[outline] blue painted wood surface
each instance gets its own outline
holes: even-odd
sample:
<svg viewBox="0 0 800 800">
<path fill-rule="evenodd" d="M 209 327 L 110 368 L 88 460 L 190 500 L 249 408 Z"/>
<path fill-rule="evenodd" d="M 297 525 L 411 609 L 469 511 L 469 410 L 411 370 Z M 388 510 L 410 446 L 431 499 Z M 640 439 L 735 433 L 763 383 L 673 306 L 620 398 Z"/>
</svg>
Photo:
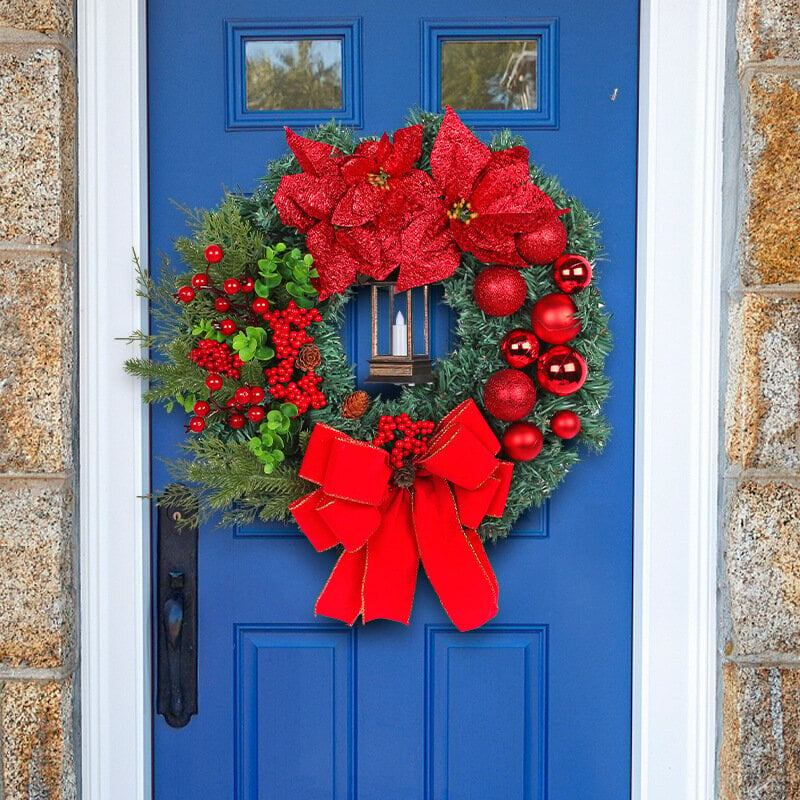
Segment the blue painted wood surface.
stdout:
<svg viewBox="0 0 800 800">
<path fill-rule="evenodd" d="M 200 537 L 199 616 L 199 713 L 185 729 L 171 730 L 159 716 L 154 722 L 154 793 L 157 800 L 205 798 L 247 800 L 528 800 L 620 800 L 629 796 L 630 748 L 633 406 L 638 9 L 634 0 L 543 2 L 532 6 L 509 0 L 482 3 L 367 0 L 290 2 L 149 0 L 150 263 L 185 230 L 183 214 L 171 201 L 194 207 L 216 206 L 224 186 L 252 190 L 269 160 L 286 150 L 282 130 L 227 126 L 236 71 L 227 70 L 230 27 L 239 20 L 265 27 L 274 19 L 290 31 L 299 19 L 335 26 L 360 21 L 359 61 L 352 71 L 353 112 L 363 120 L 362 136 L 403 126 L 405 109 L 437 95 L 423 67 L 426 37 L 432 29 L 474 27 L 478 38 L 496 23 L 557 24 L 557 61 L 551 71 L 558 127 L 522 129 L 534 160 L 601 217 L 605 255 L 599 266 L 600 284 L 612 321 L 615 349 L 607 364 L 614 386 L 607 408 L 615 432 L 605 452 L 574 467 L 545 509 L 532 509 L 509 540 L 487 549 L 501 586 L 499 616 L 483 629 L 462 635 L 453 630 L 423 574 L 420 578 L 410 627 L 381 621 L 353 629 L 313 615 L 313 604 L 334 563 L 333 553 L 317 554 L 296 530 L 267 525 L 235 530 L 204 528 Z M 169 480 L 159 456 L 173 456 L 184 437 L 181 415 L 152 414 L 153 485 L 157 490 Z M 368 303 L 352 303 L 344 337 L 363 381 L 368 353 Z M 441 307 L 435 319 L 435 353 L 446 353 L 449 318 Z"/>
</svg>

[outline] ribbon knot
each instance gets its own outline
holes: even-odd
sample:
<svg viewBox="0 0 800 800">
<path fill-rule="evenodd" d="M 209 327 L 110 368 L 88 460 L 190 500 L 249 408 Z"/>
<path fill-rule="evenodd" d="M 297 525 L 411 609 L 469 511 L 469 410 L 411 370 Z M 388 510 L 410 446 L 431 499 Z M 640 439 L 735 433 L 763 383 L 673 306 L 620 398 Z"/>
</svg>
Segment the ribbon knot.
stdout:
<svg viewBox="0 0 800 800">
<path fill-rule="evenodd" d="M 290 509 L 302 531 L 319 552 L 339 544 L 345 547 L 315 605 L 315 612 L 353 624 L 360 615 L 364 622 L 379 618 L 409 623 L 420 559 L 447 615 L 460 631 L 478 627 L 493 617 L 498 611 L 498 584 L 481 541 L 475 530 L 486 516 L 502 517 L 514 464 L 496 458 L 500 445 L 473 400 L 466 400 L 448 414 L 435 429 L 427 450 L 399 482 L 389 465 L 387 452 L 377 446 L 357 440 L 320 422 L 312 432 L 299 475 L 321 487 L 291 504 Z"/>
</svg>

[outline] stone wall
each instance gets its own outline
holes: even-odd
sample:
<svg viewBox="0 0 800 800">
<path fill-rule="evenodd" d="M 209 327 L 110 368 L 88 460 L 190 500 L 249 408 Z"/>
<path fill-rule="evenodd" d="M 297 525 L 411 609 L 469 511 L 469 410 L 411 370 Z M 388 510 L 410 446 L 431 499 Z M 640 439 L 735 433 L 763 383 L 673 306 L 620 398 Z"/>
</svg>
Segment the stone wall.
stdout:
<svg viewBox="0 0 800 800">
<path fill-rule="evenodd" d="M 0 481 L 0 758 L 2 762 L 0 796 L 6 800 L 67 800 L 76 797 L 74 680 L 77 661 L 75 610 L 74 446 L 75 422 L 74 316 L 75 232 L 75 50 L 71 0 L 0 0 L 0 279 L 4 288 L 0 297 Z"/>
<path fill-rule="evenodd" d="M 739 0 L 736 34 L 736 75 L 741 103 L 741 134 L 739 234 L 736 262 L 729 288 L 728 352 L 729 370 L 725 411 L 726 455 L 722 644 L 722 732 L 719 797 L 723 800 L 787 800 L 800 798 L 800 4 L 795 0 Z"/>
</svg>

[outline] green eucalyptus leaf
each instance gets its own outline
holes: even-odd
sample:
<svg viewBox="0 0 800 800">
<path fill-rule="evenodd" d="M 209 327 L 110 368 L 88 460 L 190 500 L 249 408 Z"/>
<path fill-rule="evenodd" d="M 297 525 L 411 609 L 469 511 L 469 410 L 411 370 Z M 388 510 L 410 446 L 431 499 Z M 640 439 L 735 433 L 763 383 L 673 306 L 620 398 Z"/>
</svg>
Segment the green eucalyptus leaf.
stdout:
<svg viewBox="0 0 800 800">
<path fill-rule="evenodd" d="M 289 418 L 296 417 L 298 413 L 299 409 L 295 404 L 291 403 L 283 403 L 280 407 L 280 413 L 285 417 Z"/>
<path fill-rule="evenodd" d="M 255 355 L 258 359 L 266 361 L 273 359 L 275 356 L 275 352 L 271 347 L 262 346 L 257 348 Z"/>
</svg>

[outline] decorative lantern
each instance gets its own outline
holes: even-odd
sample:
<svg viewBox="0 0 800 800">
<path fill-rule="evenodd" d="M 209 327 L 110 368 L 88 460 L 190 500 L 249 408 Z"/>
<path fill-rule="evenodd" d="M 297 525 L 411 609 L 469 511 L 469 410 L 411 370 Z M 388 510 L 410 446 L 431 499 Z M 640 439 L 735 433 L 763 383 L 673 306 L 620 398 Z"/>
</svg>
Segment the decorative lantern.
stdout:
<svg viewBox="0 0 800 800">
<path fill-rule="evenodd" d="M 415 344 L 414 329 L 414 299 L 411 290 L 397 294 L 395 282 L 367 280 L 371 294 L 371 356 L 367 382 L 380 383 L 409 384 L 426 383 L 432 381 L 432 363 L 430 357 L 429 291 L 427 285 L 421 287 L 422 308 L 417 304 L 417 311 L 424 315 L 424 338 L 423 347 Z M 382 325 L 388 333 L 388 353 L 380 352 L 379 336 Z M 388 312 L 384 321 L 378 322 L 382 315 L 381 294 L 388 294 Z M 405 294 L 405 303 L 396 303 L 395 298 Z"/>
</svg>

